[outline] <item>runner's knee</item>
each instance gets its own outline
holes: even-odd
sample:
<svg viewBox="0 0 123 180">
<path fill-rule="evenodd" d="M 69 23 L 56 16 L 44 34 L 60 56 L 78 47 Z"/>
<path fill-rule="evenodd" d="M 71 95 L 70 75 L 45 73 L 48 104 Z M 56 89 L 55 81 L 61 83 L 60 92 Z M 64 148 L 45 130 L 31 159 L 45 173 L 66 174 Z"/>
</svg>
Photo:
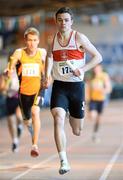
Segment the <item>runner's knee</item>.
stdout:
<svg viewBox="0 0 123 180">
<path fill-rule="evenodd" d="M 73 134 L 77 136 L 80 136 L 81 135 L 81 131 L 78 127 L 77 129 L 73 129 Z"/>
<path fill-rule="evenodd" d="M 59 116 L 55 116 L 54 119 L 54 125 L 59 126 L 63 126 L 64 125 L 63 121 L 64 123 L 64 119 Z"/>
<path fill-rule="evenodd" d="M 28 125 L 32 124 L 32 119 L 27 119 L 29 120 L 24 120 L 24 124 L 27 126 L 30 126 Z"/>
</svg>

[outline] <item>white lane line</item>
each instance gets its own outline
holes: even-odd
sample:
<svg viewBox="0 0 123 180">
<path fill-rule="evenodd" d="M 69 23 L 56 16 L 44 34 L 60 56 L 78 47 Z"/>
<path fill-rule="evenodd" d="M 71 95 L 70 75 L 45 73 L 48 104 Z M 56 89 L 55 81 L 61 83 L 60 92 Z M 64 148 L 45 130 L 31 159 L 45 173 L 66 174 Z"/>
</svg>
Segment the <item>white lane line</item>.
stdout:
<svg viewBox="0 0 123 180">
<path fill-rule="evenodd" d="M 10 180 L 16 180 L 22 177 L 27 174 L 34 169 L 39 167 L 40 166 L 45 164 L 51 161 L 57 157 L 57 154 L 55 154 L 51 156 L 45 160 L 39 163 L 34 165 L 35 166 L 30 167 L 29 169 L 15 177 Z"/>
<path fill-rule="evenodd" d="M 48 163 L 56 158 L 57 158 L 58 154 L 57 153 L 53 155 L 43 161 L 38 163 L 34 165 L 24 172 L 11 179 L 12 180 L 17 180 L 27 174 L 34 169 L 40 167 L 38 166 L 46 165 L 44 164 Z M 83 138 L 83 142 L 81 138 L 81 141 L 78 141 L 71 146 L 70 146 L 66 149 L 68 149 L 68 152 L 71 148 L 81 144 L 82 143 L 84 143 L 88 141 L 89 138 L 90 140 L 90 135 L 88 138 L 84 139 Z"/>
<path fill-rule="evenodd" d="M 111 170 L 117 159 L 119 155 L 120 154 L 123 147 L 123 142 L 122 142 L 119 147 L 114 154 L 106 167 L 103 172 L 100 178 L 98 179 L 101 180 L 106 180 L 109 175 Z"/>
</svg>

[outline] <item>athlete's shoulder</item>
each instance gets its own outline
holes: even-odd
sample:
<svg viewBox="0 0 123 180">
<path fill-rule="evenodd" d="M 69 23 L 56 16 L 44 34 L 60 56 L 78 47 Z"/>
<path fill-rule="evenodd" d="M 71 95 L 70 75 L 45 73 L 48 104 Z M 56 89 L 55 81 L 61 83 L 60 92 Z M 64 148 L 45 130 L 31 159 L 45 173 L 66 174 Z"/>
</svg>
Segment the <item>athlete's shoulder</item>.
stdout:
<svg viewBox="0 0 123 180">
<path fill-rule="evenodd" d="M 109 77 L 108 73 L 104 71 L 102 74 L 102 75 L 104 78 L 108 78 Z"/>
<path fill-rule="evenodd" d="M 40 53 L 42 60 L 45 61 L 47 53 L 46 49 L 44 48 L 38 48 L 38 50 Z"/>
<path fill-rule="evenodd" d="M 88 39 L 88 37 L 84 34 L 80 32 L 76 31 L 76 36 L 78 40 L 80 40 L 87 41 Z"/>
<path fill-rule="evenodd" d="M 14 52 L 19 53 L 21 53 L 23 48 L 19 48 L 14 51 Z"/>
<path fill-rule="evenodd" d="M 45 53 L 46 55 L 46 51 L 47 52 L 45 48 L 38 48 L 38 51 L 42 53 Z"/>
<path fill-rule="evenodd" d="M 41 55 L 46 55 L 47 53 L 46 49 L 44 48 L 38 48 L 38 52 L 39 51 Z"/>
<path fill-rule="evenodd" d="M 19 60 L 21 58 L 22 54 L 22 49 L 24 48 L 19 48 L 15 50 L 11 56 L 12 57 L 17 58 Z"/>
<path fill-rule="evenodd" d="M 80 31 L 75 31 L 75 37 L 76 43 L 78 48 L 83 51 L 83 49 L 84 51 L 89 44 L 90 46 L 90 41 L 88 40 L 87 36 L 82 33 L 78 32 Z"/>
</svg>

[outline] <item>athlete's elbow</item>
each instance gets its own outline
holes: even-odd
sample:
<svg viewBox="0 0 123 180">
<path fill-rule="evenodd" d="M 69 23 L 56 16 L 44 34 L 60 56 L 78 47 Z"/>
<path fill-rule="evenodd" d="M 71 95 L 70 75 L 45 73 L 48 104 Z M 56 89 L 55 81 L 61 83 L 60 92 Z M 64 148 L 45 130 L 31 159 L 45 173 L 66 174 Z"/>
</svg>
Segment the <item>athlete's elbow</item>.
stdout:
<svg viewBox="0 0 123 180">
<path fill-rule="evenodd" d="M 103 60 L 102 55 L 100 54 L 98 54 L 98 60 L 100 64 Z"/>
<path fill-rule="evenodd" d="M 101 63 L 103 61 L 102 57 L 100 53 L 99 53 L 95 55 L 94 59 L 95 65 Z"/>
</svg>

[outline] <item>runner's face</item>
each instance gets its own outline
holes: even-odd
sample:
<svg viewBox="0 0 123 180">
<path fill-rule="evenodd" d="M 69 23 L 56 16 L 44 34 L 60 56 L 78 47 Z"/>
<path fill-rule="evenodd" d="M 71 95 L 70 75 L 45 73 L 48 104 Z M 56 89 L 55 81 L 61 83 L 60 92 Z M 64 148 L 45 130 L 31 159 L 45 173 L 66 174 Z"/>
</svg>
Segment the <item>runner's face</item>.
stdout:
<svg viewBox="0 0 123 180">
<path fill-rule="evenodd" d="M 65 32 L 71 30 L 71 28 L 73 21 L 71 18 L 71 17 L 69 13 L 61 13 L 63 14 L 58 14 L 57 16 L 56 23 L 59 31 L 61 32 Z"/>
<path fill-rule="evenodd" d="M 26 45 L 29 50 L 33 52 L 34 51 L 36 50 L 39 44 L 39 37 L 36 35 L 28 34 L 25 42 L 26 42 Z"/>
</svg>

